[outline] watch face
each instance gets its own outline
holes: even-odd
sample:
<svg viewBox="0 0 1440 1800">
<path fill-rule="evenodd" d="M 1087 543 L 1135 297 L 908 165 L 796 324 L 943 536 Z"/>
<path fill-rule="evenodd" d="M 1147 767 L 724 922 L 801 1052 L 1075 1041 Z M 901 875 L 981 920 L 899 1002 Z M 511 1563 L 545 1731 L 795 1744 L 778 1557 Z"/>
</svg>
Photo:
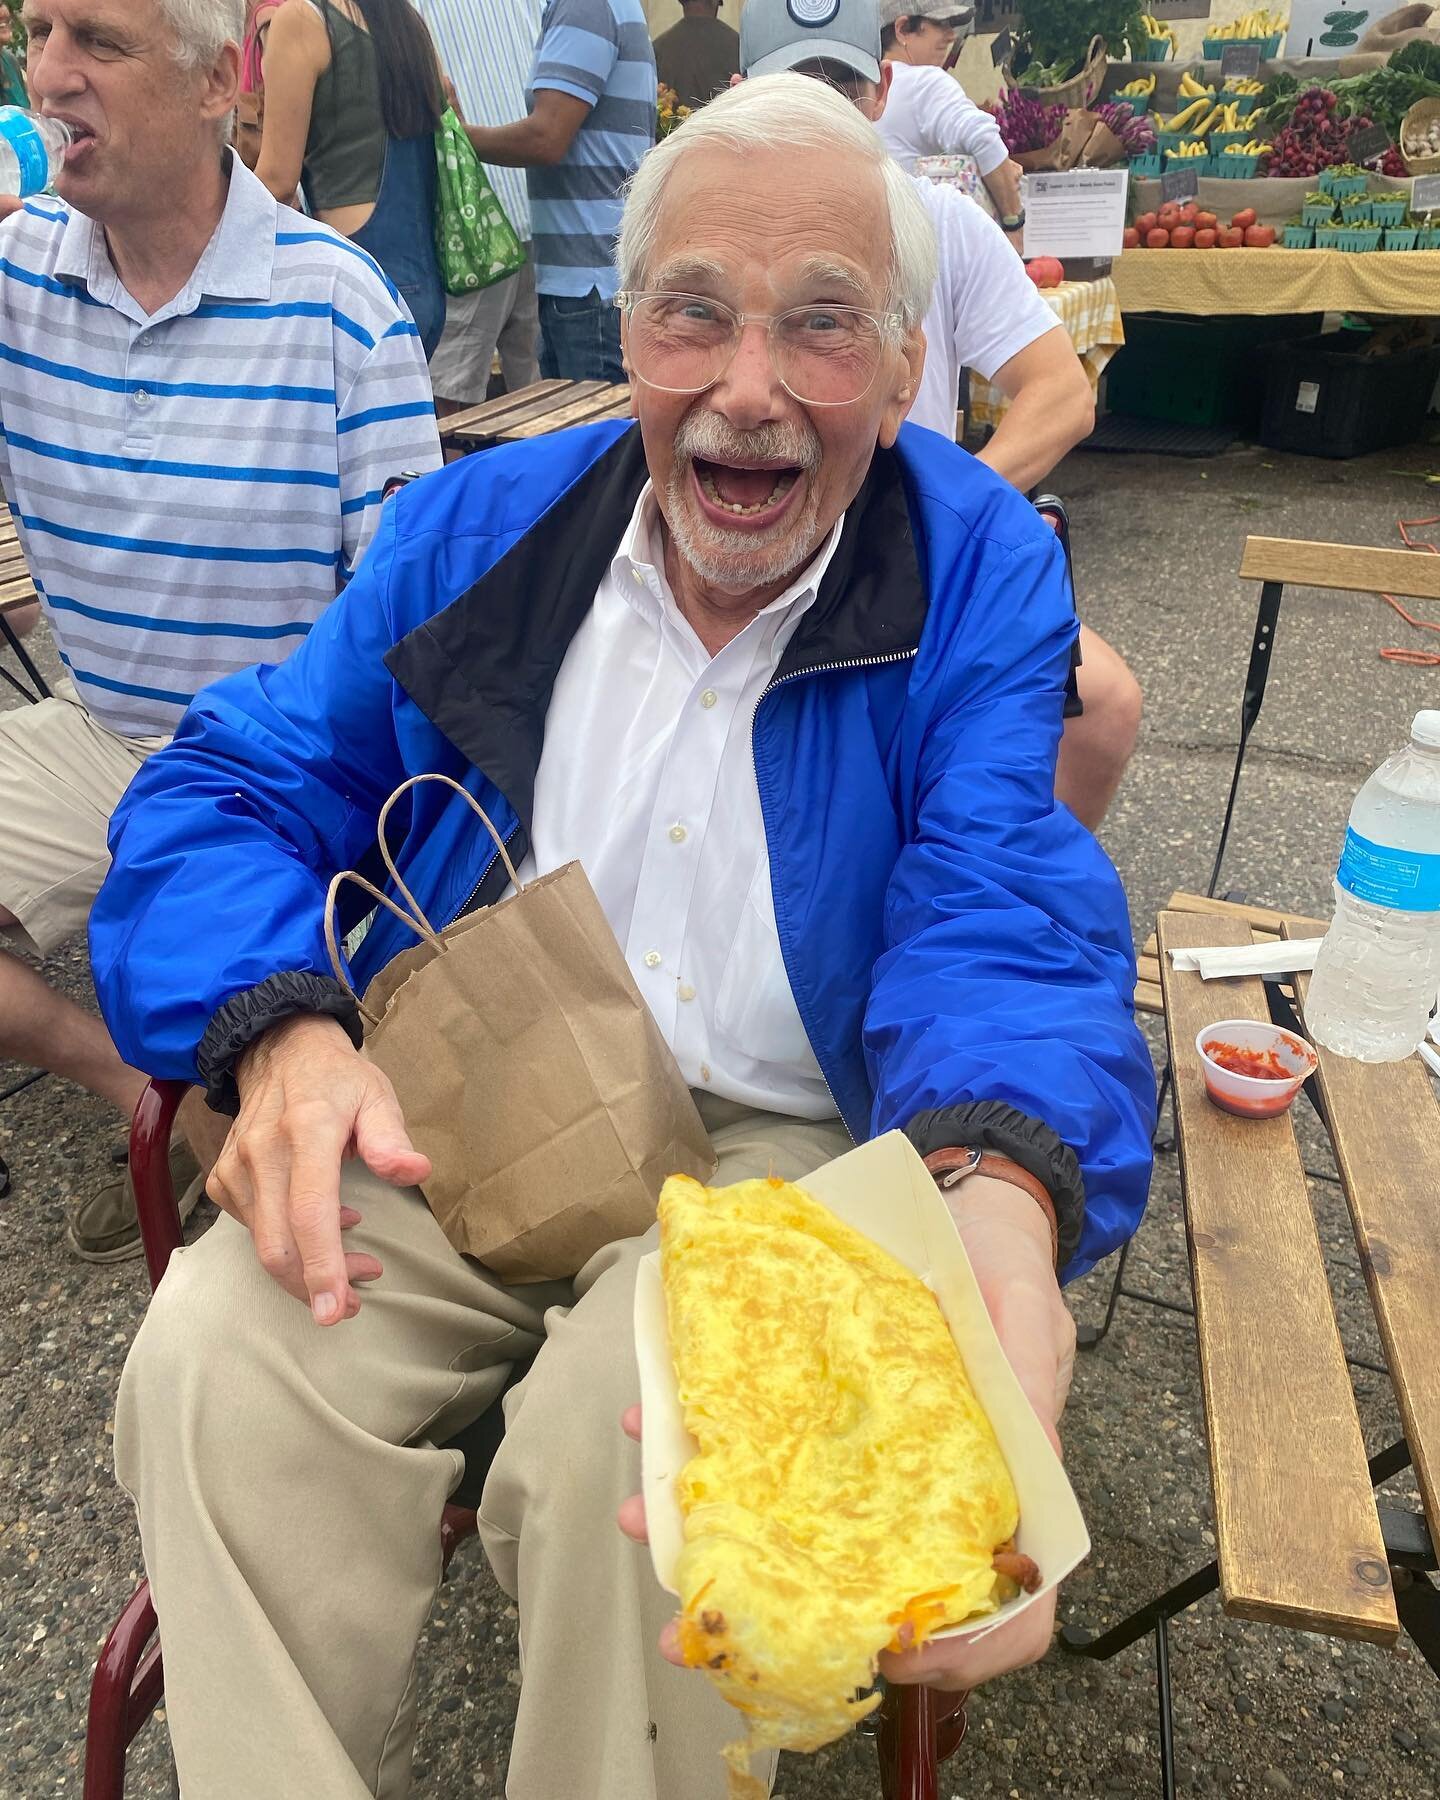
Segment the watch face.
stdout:
<svg viewBox="0 0 1440 1800">
<path fill-rule="evenodd" d="M 839 12 L 841 0 L 787 0 L 787 10 L 794 21 L 799 25 L 813 28 L 830 24 Z"/>
</svg>

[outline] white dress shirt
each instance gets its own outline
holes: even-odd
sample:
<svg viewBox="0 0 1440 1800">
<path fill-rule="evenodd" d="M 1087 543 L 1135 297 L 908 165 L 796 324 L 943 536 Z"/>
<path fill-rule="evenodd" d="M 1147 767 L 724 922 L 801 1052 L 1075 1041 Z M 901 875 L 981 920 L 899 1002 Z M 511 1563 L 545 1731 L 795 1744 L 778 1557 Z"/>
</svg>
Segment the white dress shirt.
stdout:
<svg viewBox="0 0 1440 1800">
<path fill-rule="evenodd" d="M 758 702 L 816 592 L 838 543 L 844 517 L 799 577 L 712 659 L 678 608 L 664 575 L 658 508 L 648 482 L 590 611 L 566 652 L 552 693 L 535 787 L 532 850 L 519 871 L 522 882 L 574 859 L 582 863 L 640 988 L 690 1085 L 757 1108 L 817 1119 L 837 1115 L 789 987 L 777 935 L 764 826 L 752 754 L 751 727 Z"/>
</svg>

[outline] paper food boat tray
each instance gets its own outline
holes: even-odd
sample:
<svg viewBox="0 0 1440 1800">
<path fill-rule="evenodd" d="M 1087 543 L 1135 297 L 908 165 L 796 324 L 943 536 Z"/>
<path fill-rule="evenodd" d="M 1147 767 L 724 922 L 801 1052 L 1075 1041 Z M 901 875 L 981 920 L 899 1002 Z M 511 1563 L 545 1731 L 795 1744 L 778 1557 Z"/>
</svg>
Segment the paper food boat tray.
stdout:
<svg viewBox="0 0 1440 1800">
<path fill-rule="evenodd" d="M 1017 1548 L 1036 1562 L 1044 1582 L 1035 1595 L 1020 1594 L 989 1616 L 935 1635 L 940 1638 L 981 1636 L 1013 1618 L 1055 1588 L 1089 1553 L 1088 1531 L 1063 1467 L 1003 1353 L 948 1206 L 907 1138 L 893 1131 L 829 1164 L 797 1183 L 919 1276 L 936 1294 L 978 1398 L 994 1428 L 1017 1491 L 1020 1508 Z M 675 1482 L 698 1447 L 684 1427 L 669 1341 L 658 1251 L 639 1263 L 634 1316 L 643 1418 L 643 1488 L 653 1566 L 663 1588 L 677 1594 L 675 1569 L 685 1539 Z"/>
</svg>

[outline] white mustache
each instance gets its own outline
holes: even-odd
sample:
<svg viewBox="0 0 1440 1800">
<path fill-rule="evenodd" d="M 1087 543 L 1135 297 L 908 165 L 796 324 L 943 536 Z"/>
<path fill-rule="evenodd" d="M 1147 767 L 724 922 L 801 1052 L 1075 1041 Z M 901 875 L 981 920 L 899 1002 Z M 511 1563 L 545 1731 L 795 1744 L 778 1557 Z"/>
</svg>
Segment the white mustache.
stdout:
<svg viewBox="0 0 1440 1800">
<path fill-rule="evenodd" d="M 678 457 L 692 462 L 697 459 L 729 466 L 742 466 L 751 462 L 783 462 L 811 473 L 819 467 L 823 451 L 817 434 L 789 423 L 772 420 L 747 433 L 735 430 L 716 412 L 701 410 L 685 416 L 676 434 L 674 448 Z"/>
</svg>

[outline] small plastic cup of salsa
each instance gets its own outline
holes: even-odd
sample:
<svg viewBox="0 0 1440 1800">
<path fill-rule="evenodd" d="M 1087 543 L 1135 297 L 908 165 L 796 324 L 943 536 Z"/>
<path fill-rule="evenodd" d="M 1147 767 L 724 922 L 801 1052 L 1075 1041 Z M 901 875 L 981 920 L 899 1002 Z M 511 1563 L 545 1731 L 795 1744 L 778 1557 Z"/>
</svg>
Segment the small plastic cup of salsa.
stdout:
<svg viewBox="0 0 1440 1800">
<path fill-rule="evenodd" d="M 1206 1027 L 1197 1035 L 1196 1046 L 1201 1060 L 1208 1097 L 1218 1108 L 1244 1118 L 1265 1118 L 1283 1115 L 1319 1062 L 1312 1046 L 1296 1034 L 1272 1024 L 1248 1020 L 1224 1020 Z"/>
</svg>

